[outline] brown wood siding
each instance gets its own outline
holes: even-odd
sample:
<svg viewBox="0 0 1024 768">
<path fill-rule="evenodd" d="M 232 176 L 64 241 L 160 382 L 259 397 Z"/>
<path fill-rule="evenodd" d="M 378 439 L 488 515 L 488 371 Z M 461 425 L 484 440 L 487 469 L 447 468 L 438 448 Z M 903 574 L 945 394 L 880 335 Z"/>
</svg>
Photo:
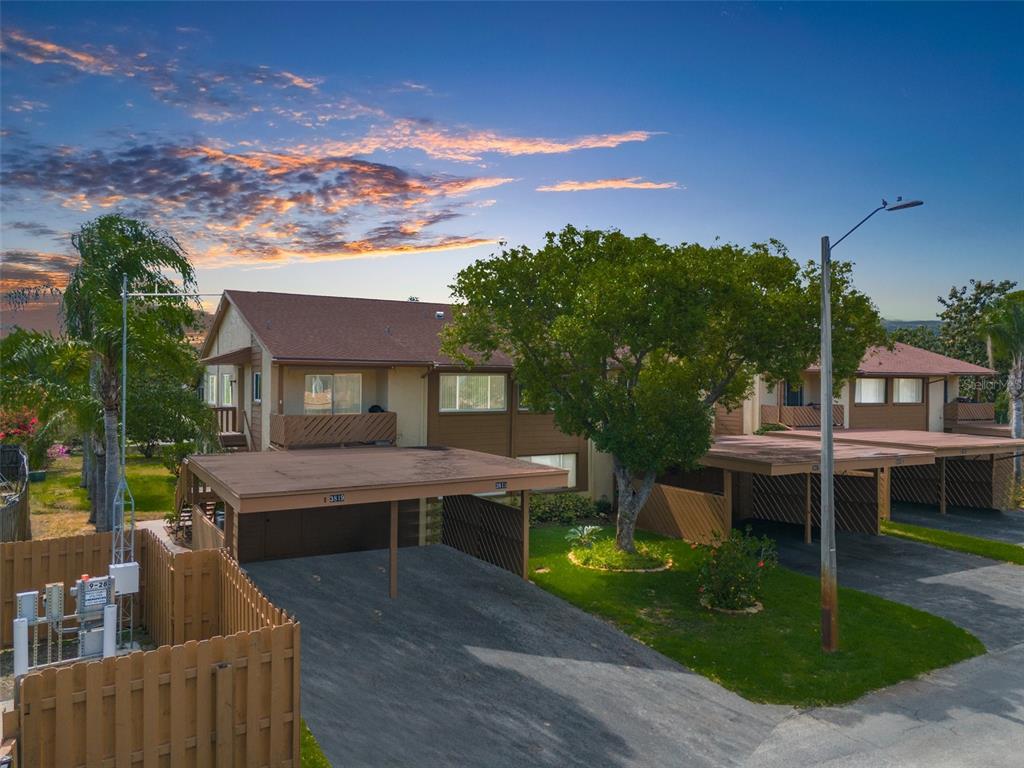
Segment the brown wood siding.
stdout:
<svg viewBox="0 0 1024 768">
<path fill-rule="evenodd" d="M 577 457 L 576 478 L 577 488 L 584 489 L 588 488 L 588 450 L 587 441 L 584 437 L 567 435 L 555 426 L 553 414 L 540 414 L 518 411 L 512 416 L 512 455 L 517 456 L 562 454 L 574 453 Z"/>
<path fill-rule="evenodd" d="M 886 404 L 856 404 L 855 399 L 855 383 L 851 381 L 850 429 L 858 428 L 928 430 L 928 386 L 924 385 L 924 402 L 917 404 L 898 404 L 893 402 L 893 379 L 889 378 L 886 382 Z"/>
<path fill-rule="evenodd" d="M 389 523 L 389 503 L 374 503 L 347 506 L 273 511 L 265 513 L 245 514 L 238 516 L 238 561 L 242 562 L 339 553 L 372 549 L 384 549 L 388 547 Z M 399 517 L 399 547 L 414 546 L 419 543 L 419 501 L 415 499 L 400 502 Z"/>
<path fill-rule="evenodd" d="M 262 435 L 262 403 L 253 399 L 251 403 L 249 425 L 250 429 L 252 450 L 262 450 L 263 446 Z M 251 368 L 253 373 L 260 373 L 262 380 L 263 362 L 262 348 L 253 336 L 251 343 Z M 261 381 L 261 401 L 271 382 Z"/>
<path fill-rule="evenodd" d="M 740 407 L 730 411 L 721 405 L 715 405 L 715 412 L 714 433 L 721 435 L 743 435 L 743 409 Z"/>
<path fill-rule="evenodd" d="M 428 378 L 427 428 L 429 444 L 468 449 L 503 456 L 520 456 L 577 453 L 577 490 L 585 490 L 588 486 L 588 446 L 585 438 L 566 435 L 556 428 L 551 414 L 534 414 L 516 409 L 514 394 L 515 390 L 509 375 L 506 398 L 509 408 L 505 412 L 463 413 L 441 413 L 439 406 L 439 374 L 433 371 Z"/>
</svg>

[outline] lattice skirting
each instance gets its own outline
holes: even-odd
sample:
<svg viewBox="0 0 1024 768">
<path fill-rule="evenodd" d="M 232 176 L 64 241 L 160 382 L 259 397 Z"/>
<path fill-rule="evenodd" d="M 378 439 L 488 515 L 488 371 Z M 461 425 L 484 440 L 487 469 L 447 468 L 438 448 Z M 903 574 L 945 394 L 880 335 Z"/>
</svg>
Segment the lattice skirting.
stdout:
<svg viewBox="0 0 1024 768">
<path fill-rule="evenodd" d="M 446 496 L 443 501 L 443 516 L 441 538 L 442 543 L 469 555 L 519 575 L 524 574 L 523 517 L 520 509 L 475 496 L 464 495 L 460 496 Z"/>
<path fill-rule="evenodd" d="M 946 502 L 950 505 L 987 509 L 1003 509 L 1008 505 L 1012 481 L 1012 454 L 946 458 Z M 892 478 L 892 500 L 897 501 L 939 505 L 940 465 L 936 464 L 894 468 Z"/>
<path fill-rule="evenodd" d="M 806 475 L 765 476 L 756 474 L 751 476 L 751 490 L 749 507 L 734 510 L 735 518 L 751 518 L 804 525 L 806 512 Z M 874 475 L 836 475 L 834 481 L 836 527 L 840 530 L 879 534 L 879 521 L 878 489 Z M 820 475 L 811 475 L 811 519 L 813 527 L 820 527 Z"/>
</svg>

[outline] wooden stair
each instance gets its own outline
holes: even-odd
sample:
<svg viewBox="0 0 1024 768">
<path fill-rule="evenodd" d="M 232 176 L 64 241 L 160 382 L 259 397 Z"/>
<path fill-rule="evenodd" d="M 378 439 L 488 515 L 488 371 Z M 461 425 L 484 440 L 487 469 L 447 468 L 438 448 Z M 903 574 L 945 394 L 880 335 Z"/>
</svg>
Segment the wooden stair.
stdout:
<svg viewBox="0 0 1024 768">
<path fill-rule="evenodd" d="M 236 451 L 241 452 L 249 450 L 248 440 L 245 434 L 240 432 L 222 432 L 218 435 L 221 448 L 226 451 Z"/>
</svg>

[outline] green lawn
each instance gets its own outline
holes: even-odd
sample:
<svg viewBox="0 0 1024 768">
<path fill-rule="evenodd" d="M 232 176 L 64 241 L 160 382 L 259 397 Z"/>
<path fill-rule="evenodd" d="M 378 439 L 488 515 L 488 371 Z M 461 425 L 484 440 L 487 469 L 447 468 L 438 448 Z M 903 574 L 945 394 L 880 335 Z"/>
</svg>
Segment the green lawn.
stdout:
<svg viewBox="0 0 1024 768">
<path fill-rule="evenodd" d="M 805 706 L 846 703 L 865 693 L 986 652 L 978 638 L 941 618 L 855 590 L 839 589 L 841 651 L 829 656 L 821 653 L 819 637 L 819 581 L 780 567 L 765 575 L 764 611 L 756 615 L 731 616 L 705 610 L 698 605 L 695 574 L 697 553 L 686 542 L 640 533 L 637 540 L 658 541 L 672 552 L 673 568 L 659 573 L 610 573 L 578 568 L 567 560 L 566 528 L 550 527 L 531 530 L 531 579 L 542 588 L 595 615 L 608 619 L 629 635 L 695 671 L 752 700 Z"/>
<path fill-rule="evenodd" d="M 910 524 L 890 521 L 882 521 L 881 530 L 884 534 L 925 543 L 944 548 L 1020 565 L 1024 565 L 1024 546 L 1007 542 L 996 541 L 970 535 Z"/>
<path fill-rule="evenodd" d="M 301 723 L 301 768 L 331 768 L 331 765 L 323 753 L 316 739 L 308 727 L 304 719 Z"/>
<path fill-rule="evenodd" d="M 30 503 L 32 515 L 33 538 L 45 538 L 73 535 L 94 530 L 87 523 L 89 505 L 85 489 L 79 487 L 82 458 L 78 455 L 57 460 L 47 471 L 46 480 L 30 484 Z M 141 519 L 161 518 L 172 508 L 176 480 L 158 459 L 146 459 L 140 456 L 129 456 L 127 467 L 128 482 L 135 499 L 137 516 Z"/>
</svg>

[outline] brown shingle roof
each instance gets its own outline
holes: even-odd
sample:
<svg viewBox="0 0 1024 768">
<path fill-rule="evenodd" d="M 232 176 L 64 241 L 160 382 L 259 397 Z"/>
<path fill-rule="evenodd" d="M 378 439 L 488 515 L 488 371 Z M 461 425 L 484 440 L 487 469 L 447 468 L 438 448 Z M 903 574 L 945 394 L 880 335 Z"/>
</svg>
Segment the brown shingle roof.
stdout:
<svg viewBox="0 0 1024 768">
<path fill-rule="evenodd" d="M 439 332 L 452 316 L 451 305 L 435 303 L 228 290 L 224 295 L 237 309 L 274 358 L 278 360 L 452 365 L 453 361 L 440 353 Z M 511 367 L 510 359 L 496 354 L 487 366 Z M 436 316 L 437 312 L 443 312 L 443 320 Z"/>
<path fill-rule="evenodd" d="M 883 346 L 870 347 L 862 359 L 857 373 L 861 375 L 918 375 L 923 376 L 972 375 L 987 376 L 996 374 L 994 370 L 902 343 L 897 342 L 891 350 Z M 807 370 L 815 372 L 821 370 L 816 363 Z"/>
</svg>

